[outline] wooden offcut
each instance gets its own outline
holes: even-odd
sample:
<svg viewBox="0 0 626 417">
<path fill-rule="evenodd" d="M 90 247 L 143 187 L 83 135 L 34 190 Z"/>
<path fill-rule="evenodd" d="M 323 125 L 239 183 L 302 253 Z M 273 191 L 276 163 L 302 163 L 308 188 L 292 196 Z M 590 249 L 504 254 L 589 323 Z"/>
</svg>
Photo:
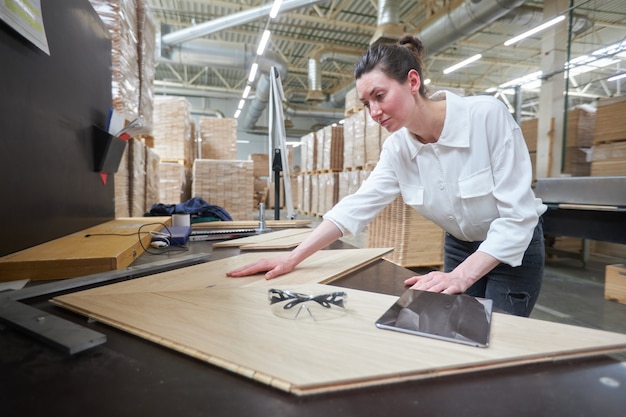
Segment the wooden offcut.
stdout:
<svg viewBox="0 0 626 417">
<path fill-rule="evenodd" d="M 301 243 L 313 230 L 308 228 L 297 228 L 293 229 L 287 229 L 275 231 L 267 233 L 219 242 L 213 244 L 213 248 L 226 247 L 238 247 L 243 250 L 272 250 L 287 249 L 295 247 Z"/>
<path fill-rule="evenodd" d="M 226 271 L 266 256 L 278 256 L 279 253 L 265 254 L 251 253 L 53 298 L 53 303 L 266 385 L 298 395 L 314 394 L 527 364 L 602 354 L 626 349 L 626 335 L 494 313 L 489 348 L 480 348 L 379 329 L 373 324 L 397 298 L 392 296 L 317 284 L 331 281 L 379 258 L 383 252 L 370 249 L 318 251 L 290 273 L 272 280 L 266 280 L 261 277 L 226 278 Z M 328 321 L 290 320 L 274 316 L 267 301 L 268 288 L 278 288 L 313 294 L 347 291 L 347 313 L 342 316 Z"/>
<path fill-rule="evenodd" d="M 20 279 L 45 280 L 71 278 L 125 268 L 144 252 L 151 242 L 152 237 L 149 232 L 158 231 L 171 224 L 171 217 L 120 218 L 20 251 L 0 258 L 0 281 L 8 281 Z"/>
</svg>

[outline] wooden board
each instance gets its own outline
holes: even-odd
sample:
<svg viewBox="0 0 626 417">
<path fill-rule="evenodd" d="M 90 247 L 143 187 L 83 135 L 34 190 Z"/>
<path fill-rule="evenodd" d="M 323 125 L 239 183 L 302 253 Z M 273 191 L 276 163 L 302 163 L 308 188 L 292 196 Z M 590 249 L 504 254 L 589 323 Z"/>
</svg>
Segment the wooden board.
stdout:
<svg viewBox="0 0 626 417">
<path fill-rule="evenodd" d="M 287 249 L 295 247 L 301 243 L 313 230 L 308 228 L 299 228 L 295 229 L 286 229 L 274 231 L 269 233 L 214 243 L 212 247 L 239 247 L 243 250 L 260 250 Z"/>
<path fill-rule="evenodd" d="M 106 222 L 80 231 L 0 258 L 0 281 L 8 281 L 20 279 L 43 280 L 70 278 L 125 268 L 144 252 L 143 248 L 150 244 L 151 236 L 148 232 L 161 230 L 164 225 L 171 225 L 171 217 L 122 218 Z M 142 232 L 140 241 L 138 232 L 140 227 Z"/>
<path fill-rule="evenodd" d="M 494 313 L 491 342 L 489 348 L 480 348 L 377 329 L 373 323 L 397 298 L 392 296 L 347 289 L 349 310 L 345 316 L 327 321 L 289 320 L 273 316 L 267 301 L 267 288 L 278 288 L 316 294 L 340 289 L 315 282 L 329 282 L 348 271 L 381 256 L 384 252 L 371 249 L 319 251 L 289 274 L 269 281 L 257 277 L 227 278 L 224 273 L 234 267 L 262 257 L 260 253 L 252 253 L 53 298 L 54 303 L 204 361 L 276 388 L 299 395 L 305 395 L 525 364 L 594 355 L 626 349 L 626 335 Z"/>
<path fill-rule="evenodd" d="M 256 229 L 259 225 L 259 221 L 216 221 L 214 222 L 206 222 L 194 223 L 191 225 L 193 229 L 197 229 L 201 230 L 206 229 L 243 229 L 247 228 Z M 266 220 L 266 226 L 269 228 L 288 228 L 307 227 L 311 224 L 311 220 L 302 219 L 300 220 Z"/>
</svg>

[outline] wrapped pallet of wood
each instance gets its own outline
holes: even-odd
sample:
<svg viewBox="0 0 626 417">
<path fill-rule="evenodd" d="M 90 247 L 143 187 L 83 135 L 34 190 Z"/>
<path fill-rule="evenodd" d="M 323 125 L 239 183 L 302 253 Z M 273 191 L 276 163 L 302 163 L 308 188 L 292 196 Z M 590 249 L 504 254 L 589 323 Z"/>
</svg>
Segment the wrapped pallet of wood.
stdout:
<svg viewBox="0 0 626 417">
<path fill-rule="evenodd" d="M 188 178 L 185 166 L 177 162 L 165 161 L 161 161 L 159 164 L 159 202 L 165 204 L 177 204 L 189 199 L 186 192 L 188 185 Z"/>
<path fill-rule="evenodd" d="M 130 217 L 130 187 L 129 164 L 129 155 L 130 153 L 129 146 L 127 146 L 121 160 L 117 171 L 114 175 L 115 218 Z"/>
<path fill-rule="evenodd" d="M 159 156 L 152 148 L 145 146 L 146 156 L 145 160 L 146 164 L 145 191 L 146 211 L 149 211 L 153 204 L 159 203 L 160 197 L 159 189 L 160 183 L 160 168 L 159 170 L 160 158 Z"/>
<path fill-rule="evenodd" d="M 330 125 L 323 128 L 318 134 L 322 136 L 321 140 L 322 146 L 322 152 L 323 156 L 317 161 L 322 164 L 320 170 L 323 171 L 340 171 L 343 169 L 344 149 L 344 133 L 343 126 Z"/>
<path fill-rule="evenodd" d="M 362 110 L 347 117 L 344 122 L 344 161 L 343 163 L 344 169 L 360 169 L 364 166 L 365 160 L 365 140 L 366 116 L 365 111 Z"/>
<path fill-rule="evenodd" d="M 208 203 L 222 207 L 230 214 L 233 220 L 240 221 L 252 219 L 252 210 L 254 198 L 254 178 L 253 173 L 254 165 L 251 160 L 219 160 L 195 159 L 193 166 L 192 196 L 202 198 Z"/>
<path fill-rule="evenodd" d="M 581 106 L 568 111 L 566 135 L 566 151 L 563 172 L 575 176 L 588 176 L 590 173 L 590 159 L 588 155 L 593 143 L 596 122 L 596 109 L 589 106 Z"/>
<path fill-rule="evenodd" d="M 311 132 L 301 137 L 301 166 L 304 172 L 312 172 L 316 169 L 317 151 L 317 142 L 315 136 L 315 132 Z"/>
<path fill-rule="evenodd" d="M 174 161 L 189 167 L 193 165 L 193 144 L 191 110 L 191 104 L 185 97 L 157 96 L 154 102 L 154 119 L 155 121 L 153 130 L 154 142 L 154 149 L 159 155 L 162 161 Z"/>
<path fill-rule="evenodd" d="M 231 118 L 199 117 L 199 133 L 201 140 L 201 152 L 200 159 L 210 159 L 233 160 L 237 160 L 237 119 Z"/>
<path fill-rule="evenodd" d="M 112 46 L 111 56 L 112 60 L 112 107 L 127 120 L 131 121 L 137 118 L 139 114 L 139 69 L 137 21 L 137 0 L 89 0 L 110 33 Z"/>
<path fill-rule="evenodd" d="M 324 128 L 321 128 L 315 132 L 316 152 L 316 156 L 314 164 L 314 171 L 319 172 L 323 170 L 325 166 L 325 157 L 328 158 L 325 148 L 325 132 Z"/>
<path fill-rule="evenodd" d="M 130 213 L 131 217 L 142 217 L 146 212 L 146 155 L 145 144 L 139 140 L 132 138 L 129 140 L 130 160 L 129 166 L 130 176 Z"/>
<path fill-rule="evenodd" d="M 320 188 L 319 183 L 319 173 L 314 173 L 310 175 L 311 190 L 311 194 L 310 215 L 319 215 L 319 192 Z"/>
<path fill-rule="evenodd" d="M 374 167 L 377 163 L 379 159 L 381 147 L 381 126 L 375 121 L 371 117 L 367 111 L 364 111 L 365 115 L 365 133 L 364 142 L 365 152 L 364 165 L 368 167 Z"/>
<path fill-rule="evenodd" d="M 596 122 L 596 126 L 593 144 L 599 144 L 615 142 L 626 141 L 626 117 L 623 116 L 626 114 L 626 96 L 621 96 L 610 99 L 602 100 L 597 103 Z"/>
<path fill-rule="evenodd" d="M 151 133 L 153 127 L 154 79 L 155 81 L 156 64 L 155 60 L 156 54 L 156 20 L 150 7 L 147 0 L 137 0 L 137 11 L 139 78 L 139 103 L 138 110 L 139 116 L 143 118 L 143 123 L 147 133 Z"/>
<path fill-rule="evenodd" d="M 311 197 L 312 193 L 311 188 L 311 173 L 302 173 L 303 181 L 303 195 L 302 197 L 303 201 L 302 206 L 299 206 L 300 211 L 304 214 L 308 215 L 312 214 L 311 209 Z"/>
<path fill-rule="evenodd" d="M 345 100 L 345 108 L 344 112 L 346 117 L 354 114 L 364 109 L 364 106 L 358 98 L 358 96 L 356 88 L 352 88 L 346 93 Z"/>
<path fill-rule="evenodd" d="M 419 214 L 409 206 L 405 204 L 401 197 L 398 197 L 380 213 L 369 225 L 368 246 L 372 248 L 377 247 L 393 247 L 394 251 L 384 257 L 384 259 L 404 267 L 435 266 L 443 266 L 443 247 L 444 233 L 441 228 Z"/>
</svg>

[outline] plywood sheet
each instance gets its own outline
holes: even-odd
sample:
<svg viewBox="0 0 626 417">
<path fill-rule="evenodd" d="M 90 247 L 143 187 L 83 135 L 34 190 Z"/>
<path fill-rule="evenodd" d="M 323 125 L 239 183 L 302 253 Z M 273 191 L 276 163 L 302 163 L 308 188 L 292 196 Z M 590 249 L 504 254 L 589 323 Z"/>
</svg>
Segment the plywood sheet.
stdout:
<svg viewBox="0 0 626 417">
<path fill-rule="evenodd" d="M 148 246 L 151 240 L 149 232 L 161 230 L 164 226 L 171 224 L 171 217 L 121 218 L 109 221 L 80 231 L 0 258 L 0 281 L 8 281 L 20 279 L 43 280 L 70 278 L 125 268 L 144 252 L 143 248 Z"/>
<path fill-rule="evenodd" d="M 295 229 L 289 229 L 279 230 L 263 234 L 224 241 L 213 244 L 213 247 L 239 247 L 243 250 L 261 250 L 284 249 L 292 248 L 300 244 L 313 230 L 309 228 L 297 228 Z"/>
<path fill-rule="evenodd" d="M 494 314 L 490 348 L 479 348 L 378 329 L 373 323 L 397 298 L 392 296 L 347 289 L 349 310 L 345 316 L 327 321 L 293 321 L 273 316 L 267 301 L 267 288 L 274 287 L 312 293 L 327 292 L 341 288 L 317 284 L 285 284 L 292 279 L 266 281 L 257 279 L 253 281 L 231 279 L 240 283 L 240 287 L 220 285 L 184 290 L 109 291 L 122 284 L 95 289 L 55 298 L 56 303 L 162 345 L 276 388 L 299 395 L 304 395 L 453 374 L 589 355 L 626 349 L 626 335 L 619 334 L 500 314 Z"/>
</svg>

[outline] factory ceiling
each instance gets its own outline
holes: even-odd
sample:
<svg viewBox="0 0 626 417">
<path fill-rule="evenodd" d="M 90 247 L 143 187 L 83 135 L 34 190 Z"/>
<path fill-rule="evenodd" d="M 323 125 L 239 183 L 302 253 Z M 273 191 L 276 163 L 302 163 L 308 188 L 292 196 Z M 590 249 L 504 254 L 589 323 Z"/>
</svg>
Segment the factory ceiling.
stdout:
<svg viewBox="0 0 626 417">
<path fill-rule="evenodd" d="M 467 95 L 491 93 L 499 95 L 504 101 L 513 102 L 505 84 L 540 71 L 542 52 L 542 32 L 510 46 L 504 46 L 504 41 L 550 19 L 543 12 L 544 1 L 502 0 L 284 0 L 280 14 L 272 20 L 268 17 L 272 2 L 253 0 L 228 1 L 220 0 L 148 0 L 157 24 L 162 27 L 161 39 L 164 55 L 158 61 L 155 77 L 157 93 L 167 92 L 212 97 L 239 98 L 248 83 L 250 68 L 255 59 L 259 62 L 261 73 L 252 84 L 252 99 L 262 97 L 264 76 L 270 66 L 277 66 L 281 72 L 283 88 L 290 103 L 294 105 L 341 107 L 346 92 L 354 85 L 352 71 L 356 60 L 372 42 L 393 40 L 403 33 L 412 33 L 423 39 L 427 48 L 425 77 L 436 87 L 460 89 Z M 571 39 L 560 46 L 571 64 L 567 81 L 569 97 L 573 105 L 622 94 L 626 80 L 609 81 L 610 77 L 626 71 L 626 0 L 577 0 L 571 2 L 571 13 L 560 11 L 568 17 L 555 28 L 571 33 Z M 523 116 L 532 117 L 537 110 L 539 81 L 527 81 L 522 86 Z M 256 59 L 256 49 L 264 29 L 272 31 L 264 57 Z M 477 54 L 483 58 L 449 74 L 444 74 L 444 69 Z M 549 75 L 566 74 L 563 66 L 552 68 Z M 602 50 L 611 44 L 618 47 L 611 50 Z"/>
</svg>

